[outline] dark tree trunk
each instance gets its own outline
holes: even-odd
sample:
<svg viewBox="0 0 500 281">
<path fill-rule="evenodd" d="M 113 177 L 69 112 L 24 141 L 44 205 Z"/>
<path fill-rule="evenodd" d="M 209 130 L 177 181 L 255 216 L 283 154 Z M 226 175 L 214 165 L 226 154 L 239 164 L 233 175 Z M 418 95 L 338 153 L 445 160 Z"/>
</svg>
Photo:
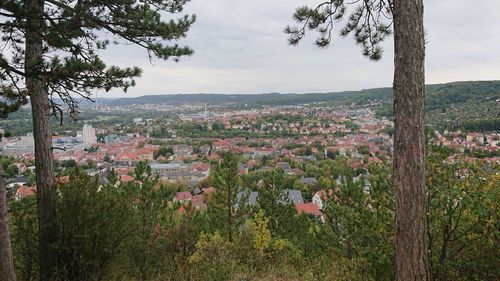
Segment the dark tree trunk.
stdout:
<svg viewBox="0 0 500 281">
<path fill-rule="evenodd" d="M 35 143 L 35 155 L 36 175 L 37 197 L 39 232 L 40 256 L 40 274 L 41 280 L 49 280 L 55 272 L 55 262 L 56 256 L 52 247 L 56 237 L 55 226 L 55 194 L 53 188 L 54 177 L 53 172 L 53 161 L 50 119 L 50 108 L 46 86 L 41 72 L 43 64 L 43 40 L 42 36 L 44 31 L 43 14 L 44 0 L 32 0 L 28 2 L 28 18 L 26 34 L 26 48 L 25 61 L 26 83 L 30 98 L 32 108 L 33 128 L 33 132 Z"/>
<path fill-rule="evenodd" d="M 228 206 L 228 236 L 229 242 L 232 242 L 232 220 L 233 208 L 232 203 L 233 205 L 232 198 L 232 190 L 231 181 L 228 177 L 228 182 L 227 180 L 228 186 L 228 198 L 227 202 Z"/>
<path fill-rule="evenodd" d="M 7 198 L 6 193 L 1 164 L 0 167 L 0 281 L 16 281 L 16 276 L 14 268 L 12 250 L 10 237 L 10 233 L 8 224 L 7 209 Z"/>
<path fill-rule="evenodd" d="M 422 281 L 430 280 L 428 261 L 426 206 L 427 202 L 426 197 L 424 152 L 425 141 L 424 134 L 424 86 L 425 82 L 424 63 L 425 49 L 423 19 L 423 0 L 394 0 L 395 67 L 394 82 L 394 119 L 395 123 L 394 144 L 394 166 L 396 205 L 396 281 Z"/>
</svg>

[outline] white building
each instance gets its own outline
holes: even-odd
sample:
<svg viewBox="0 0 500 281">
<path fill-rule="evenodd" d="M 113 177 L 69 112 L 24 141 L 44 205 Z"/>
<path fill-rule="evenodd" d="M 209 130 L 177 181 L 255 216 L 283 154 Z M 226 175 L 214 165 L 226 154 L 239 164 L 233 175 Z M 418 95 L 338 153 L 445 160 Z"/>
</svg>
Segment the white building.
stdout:
<svg viewBox="0 0 500 281">
<path fill-rule="evenodd" d="M 34 153 L 34 139 L 32 133 L 29 133 L 25 136 L 21 136 L 19 140 L 18 141 L 14 143 L 8 144 L 2 148 L 2 154 L 6 155 L 15 156 L 19 156 L 25 154 L 30 154 Z"/>
<path fill-rule="evenodd" d="M 17 143 L 19 146 L 34 147 L 34 138 L 32 133 L 29 133 L 24 136 L 21 136 L 21 137 L 18 143 Z"/>
<path fill-rule="evenodd" d="M 84 144 L 89 145 L 95 144 L 97 141 L 96 133 L 95 128 L 94 129 L 91 125 L 85 124 L 83 127 L 82 133 L 83 139 Z"/>
</svg>

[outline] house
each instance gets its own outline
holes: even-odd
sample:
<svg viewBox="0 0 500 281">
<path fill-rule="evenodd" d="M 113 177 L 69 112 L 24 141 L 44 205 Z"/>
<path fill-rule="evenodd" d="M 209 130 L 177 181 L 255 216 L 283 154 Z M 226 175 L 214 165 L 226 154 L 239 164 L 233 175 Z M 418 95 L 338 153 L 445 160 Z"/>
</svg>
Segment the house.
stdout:
<svg viewBox="0 0 500 281">
<path fill-rule="evenodd" d="M 193 202 L 191 203 L 193 208 L 197 210 L 204 211 L 206 211 L 208 207 L 206 203 L 202 202 Z"/>
<path fill-rule="evenodd" d="M 134 177 L 133 177 L 129 175 L 121 175 L 120 177 L 120 181 L 123 183 L 130 182 L 134 180 Z"/>
<path fill-rule="evenodd" d="M 466 141 L 469 142 L 483 142 L 484 138 L 484 135 L 480 133 L 468 133 L 466 136 Z"/>
<path fill-rule="evenodd" d="M 355 177 L 353 177 L 353 181 L 354 183 L 361 182 L 364 190 L 367 192 L 371 191 L 371 184 L 370 179 L 369 181 L 370 175 L 368 174 L 360 174 L 359 176 Z"/>
<path fill-rule="evenodd" d="M 280 195 L 278 199 L 278 202 L 282 203 L 280 204 L 285 204 L 290 203 L 295 205 L 304 203 L 301 192 L 302 191 L 298 190 L 285 189 Z"/>
<path fill-rule="evenodd" d="M 275 169 L 269 166 L 265 166 L 261 168 L 257 171 L 262 172 L 270 172 L 274 170 Z"/>
<path fill-rule="evenodd" d="M 201 194 L 197 194 L 199 195 L 195 195 L 191 197 L 191 202 L 192 204 L 202 202 L 204 202 L 204 196 Z"/>
<path fill-rule="evenodd" d="M 154 153 L 156 150 L 156 148 L 152 147 L 145 147 L 135 151 L 135 153 L 139 158 L 140 160 L 144 160 L 153 161 L 154 159 Z"/>
<path fill-rule="evenodd" d="M 192 197 L 191 193 L 186 191 L 187 192 L 177 192 L 173 200 L 176 204 L 178 202 L 181 203 L 187 202 L 191 201 Z"/>
<path fill-rule="evenodd" d="M 202 192 L 204 196 L 205 200 L 206 201 L 210 201 L 213 196 L 213 195 L 216 191 L 217 190 L 213 187 L 209 187 L 202 189 Z"/>
<path fill-rule="evenodd" d="M 289 163 L 285 162 L 279 162 L 276 164 L 276 168 L 279 169 L 281 169 L 286 173 L 291 175 L 292 173 L 293 175 L 293 171 Z"/>
<path fill-rule="evenodd" d="M 191 200 L 191 204 L 193 208 L 204 211 L 207 210 L 207 205 L 204 201 L 205 199 L 203 194 L 197 194 L 199 195 L 194 195 Z"/>
<path fill-rule="evenodd" d="M 295 205 L 296 210 L 299 215 L 303 213 L 317 217 L 322 217 L 322 213 L 320 211 L 318 207 L 315 203 L 301 203 Z"/>
<path fill-rule="evenodd" d="M 189 177 L 191 167 L 180 162 L 170 162 L 172 163 L 164 164 L 152 164 L 151 166 L 152 172 L 153 174 L 158 176 L 162 179 L 167 180 L 172 180 L 181 179 L 185 177 Z"/>
<path fill-rule="evenodd" d="M 312 199 L 312 202 L 317 205 L 320 210 L 323 210 L 323 205 L 328 199 L 329 198 L 333 196 L 335 198 L 334 192 L 333 189 L 328 189 L 328 191 L 326 191 L 323 189 L 315 193 Z"/>
<path fill-rule="evenodd" d="M 238 166 L 238 173 L 241 175 L 245 175 L 249 173 L 249 168 L 247 164 L 245 164 L 239 163 Z"/>
<path fill-rule="evenodd" d="M 37 195 L 36 194 L 36 187 L 30 187 L 23 185 L 17 189 L 17 190 L 14 196 L 15 200 L 18 201 L 26 197 L 33 196 Z"/>
<path fill-rule="evenodd" d="M 190 173 L 191 173 L 191 177 L 197 177 L 203 179 L 209 176 L 211 169 L 211 168 L 210 164 L 206 163 L 198 162 L 196 162 L 191 164 Z"/>
<path fill-rule="evenodd" d="M 229 141 L 225 140 L 220 140 L 215 142 L 214 142 L 212 146 L 216 151 L 229 151 L 231 149 L 231 145 Z"/>
<path fill-rule="evenodd" d="M 140 162 L 140 158 L 138 154 L 134 152 L 121 152 L 123 153 L 119 153 L 115 158 L 115 163 L 127 166 L 131 166 L 135 165 L 139 160 Z"/>
<path fill-rule="evenodd" d="M 248 206 L 252 207 L 256 205 L 257 204 L 258 192 L 254 191 L 250 192 L 249 190 L 244 190 L 246 191 L 241 191 L 237 193 L 236 200 L 238 202 L 236 205 L 236 209 L 238 206 L 238 204 L 241 200 L 247 196 L 248 196 L 247 202 L 245 204 Z"/>
<path fill-rule="evenodd" d="M 268 157 L 273 155 L 275 154 L 275 150 L 271 149 L 258 149 L 260 150 L 255 150 L 253 155 L 254 159 L 259 159 L 264 157 Z"/>
<path fill-rule="evenodd" d="M 203 193 L 203 191 L 198 187 L 196 187 L 192 192 L 193 196 L 195 195 L 199 195 Z"/>
<path fill-rule="evenodd" d="M 370 175 L 368 174 L 363 175 L 363 174 L 358 175 L 360 176 L 354 177 L 352 178 L 352 182 L 353 184 L 357 184 L 359 182 L 361 183 L 364 190 L 364 191 L 369 192 L 371 189 L 371 184 L 369 179 Z M 343 186 L 347 184 L 348 183 L 346 178 L 344 175 L 340 175 L 336 180 L 336 185 L 339 186 Z"/>
<path fill-rule="evenodd" d="M 317 185 L 318 181 L 317 182 L 316 178 L 310 177 L 306 177 L 302 176 L 300 180 L 303 184 L 310 186 L 312 186 Z"/>
<path fill-rule="evenodd" d="M 296 156 L 296 160 L 297 160 L 302 163 L 306 162 L 307 161 L 317 162 L 317 157 L 313 155 L 309 155 L 311 156 Z"/>
</svg>

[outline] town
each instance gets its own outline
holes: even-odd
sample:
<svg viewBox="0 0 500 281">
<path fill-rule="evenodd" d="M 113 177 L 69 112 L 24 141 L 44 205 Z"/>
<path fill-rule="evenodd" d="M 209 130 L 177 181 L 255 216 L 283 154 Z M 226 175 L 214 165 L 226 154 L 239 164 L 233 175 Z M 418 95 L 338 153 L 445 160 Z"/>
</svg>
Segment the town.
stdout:
<svg viewBox="0 0 500 281">
<path fill-rule="evenodd" d="M 376 115 L 369 105 L 360 107 L 348 106 L 329 107 L 321 106 L 267 106 L 251 109 L 236 110 L 230 107 L 218 106 L 209 107 L 205 106 L 160 107 L 156 105 L 144 105 L 140 109 L 152 112 L 152 118 L 133 118 L 131 123 L 116 122 L 105 127 L 94 127 L 98 122 L 100 113 L 111 112 L 129 112 L 131 107 L 95 107 L 89 109 L 96 118 L 88 121 L 76 135 L 59 134 L 52 137 L 54 154 L 61 177 L 67 174 L 66 169 L 83 166 L 86 174 L 99 177 L 105 182 L 109 171 L 116 173 L 121 182 L 133 181 L 133 170 L 139 162 L 144 161 L 150 166 L 154 175 L 159 177 L 160 181 L 172 185 L 171 201 L 190 203 L 205 211 L 207 206 L 200 194 L 214 192 L 209 177 L 224 153 L 231 152 L 238 156 L 238 172 L 242 177 L 251 178 L 268 171 L 280 169 L 288 176 L 286 191 L 295 196 L 284 194 L 296 207 L 297 211 L 321 217 L 322 199 L 326 187 L 324 174 L 318 172 L 320 162 L 327 159 L 341 161 L 355 172 L 351 176 L 353 181 L 363 181 L 367 193 L 370 189 L 369 165 L 388 165 L 392 157 L 392 121 Z M 433 130 L 432 135 L 432 144 L 454 151 L 448 158 L 449 162 L 478 161 L 500 164 L 500 136 L 498 132 L 481 133 L 473 132 L 467 133 Z M 34 137 L 29 133 L 25 135 L 3 138 L 1 144 L 2 154 L 9 159 L 5 169 L 9 176 L 7 183 L 10 188 L 17 188 L 15 199 L 34 195 L 36 191 L 34 180 Z M 239 198 L 246 191 L 253 190 L 248 199 L 249 206 L 256 204 L 258 182 L 247 181 L 248 186 L 241 186 Z M 154 112 L 173 111 L 178 117 L 154 117 Z M 347 175 L 337 175 L 334 181 L 340 186 Z"/>
<path fill-rule="evenodd" d="M 426 0 L 235 1 L 147 0 L 107 1 L 39 0 L 21 1 L 0 1 L 0 281 L 372 281 L 469 281 L 500 280 L 500 62 L 497 49 L 500 1 Z"/>
</svg>

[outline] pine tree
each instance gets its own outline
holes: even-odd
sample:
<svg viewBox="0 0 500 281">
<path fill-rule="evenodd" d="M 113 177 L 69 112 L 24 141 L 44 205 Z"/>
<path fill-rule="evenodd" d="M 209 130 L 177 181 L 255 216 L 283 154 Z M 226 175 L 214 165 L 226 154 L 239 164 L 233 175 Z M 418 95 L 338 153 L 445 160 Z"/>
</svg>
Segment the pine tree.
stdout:
<svg viewBox="0 0 500 281">
<path fill-rule="evenodd" d="M 279 202 L 279 199 L 284 189 L 284 174 L 282 169 L 277 169 L 265 173 L 263 177 L 263 188 L 260 189 L 259 192 L 258 202 L 264 213 L 270 220 L 270 227 L 273 232 L 277 232 L 279 221 L 278 217 L 279 217 L 283 210 L 283 209 Z"/>
<path fill-rule="evenodd" d="M 210 208 L 216 213 L 216 217 L 218 217 L 219 221 L 225 221 L 227 232 L 228 241 L 233 242 L 233 228 L 235 227 L 236 205 L 241 209 L 245 198 L 240 198 L 240 202 L 238 202 L 237 197 L 240 181 L 238 174 L 237 161 L 234 155 L 229 152 L 224 155 L 222 161 L 216 168 L 214 177 L 216 192 Z"/>
<path fill-rule="evenodd" d="M 0 54 L 0 94 L 2 98 L 7 96 L 16 102 L 8 104 L 12 108 L 25 102 L 28 95 L 32 108 L 33 132 L 35 143 L 38 213 L 40 229 L 40 275 L 42 280 L 49 280 L 55 272 L 56 262 L 51 245 L 55 242 L 55 203 L 53 162 L 50 120 L 50 114 L 59 117 L 62 123 L 63 112 L 67 109 L 71 117 L 76 118 L 78 113 L 78 98 L 91 99 L 90 90 L 120 88 L 126 91 L 129 87 L 135 85 L 134 78 L 139 77 L 142 71 L 136 67 L 125 67 L 107 66 L 99 56 L 98 51 L 105 49 L 111 44 L 133 44 L 146 49 L 150 61 L 154 58 L 178 60 L 182 56 L 192 54 L 192 50 L 175 44 L 167 46 L 166 42 L 179 39 L 185 36 L 189 28 L 195 20 L 194 16 L 185 15 L 177 19 L 163 19 L 165 14 L 179 14 L 188 0 L 120 0 L 116 1 L 90 0 L 69 1 L 55 0 L 38 0 L 22 1 L 6 0 L 0 2 L 0 44 L 5 51 Z M 110 38 L 101 38 L 104 33 L 110 34 Z"/>
<path fill-rule="evenodd" d="M 430 280 L 427 239 L 426 198 L 424 151 L 425 142 L 424 133 L 424 65 L 425 47 L 423 21 L 423 0 L 384 0 L 362 1 L 326 0 L 311 8 L 306 6 L 298 8 L 294 14 L 294 18 L 301 27 L 286 27 L 285 32 L 290 35 L 289 43 L 296 46 L 305 35 L 307 30 L 317 31 L 319 35 L 315 43 L 318 47 L 326 47 L 332 42 L 334 28 L 342 18 L 348 17 L 346 24 L 340 31 L 340 35 L 344 37 L 353 34 L 357 44 L 362 46 L 363 54 L 372 60 L 380 60 L 382 53 L 381 42 L 392 34 L 392 26 L 394 26 L 395 59 L 394 84 L 394 121 L 395 125 L 394 140 L 394 181 L 396 200 L 396 280 Z M 348 11 L 353 8 L 353 12 L 348 15 Z"/>
</svg>

